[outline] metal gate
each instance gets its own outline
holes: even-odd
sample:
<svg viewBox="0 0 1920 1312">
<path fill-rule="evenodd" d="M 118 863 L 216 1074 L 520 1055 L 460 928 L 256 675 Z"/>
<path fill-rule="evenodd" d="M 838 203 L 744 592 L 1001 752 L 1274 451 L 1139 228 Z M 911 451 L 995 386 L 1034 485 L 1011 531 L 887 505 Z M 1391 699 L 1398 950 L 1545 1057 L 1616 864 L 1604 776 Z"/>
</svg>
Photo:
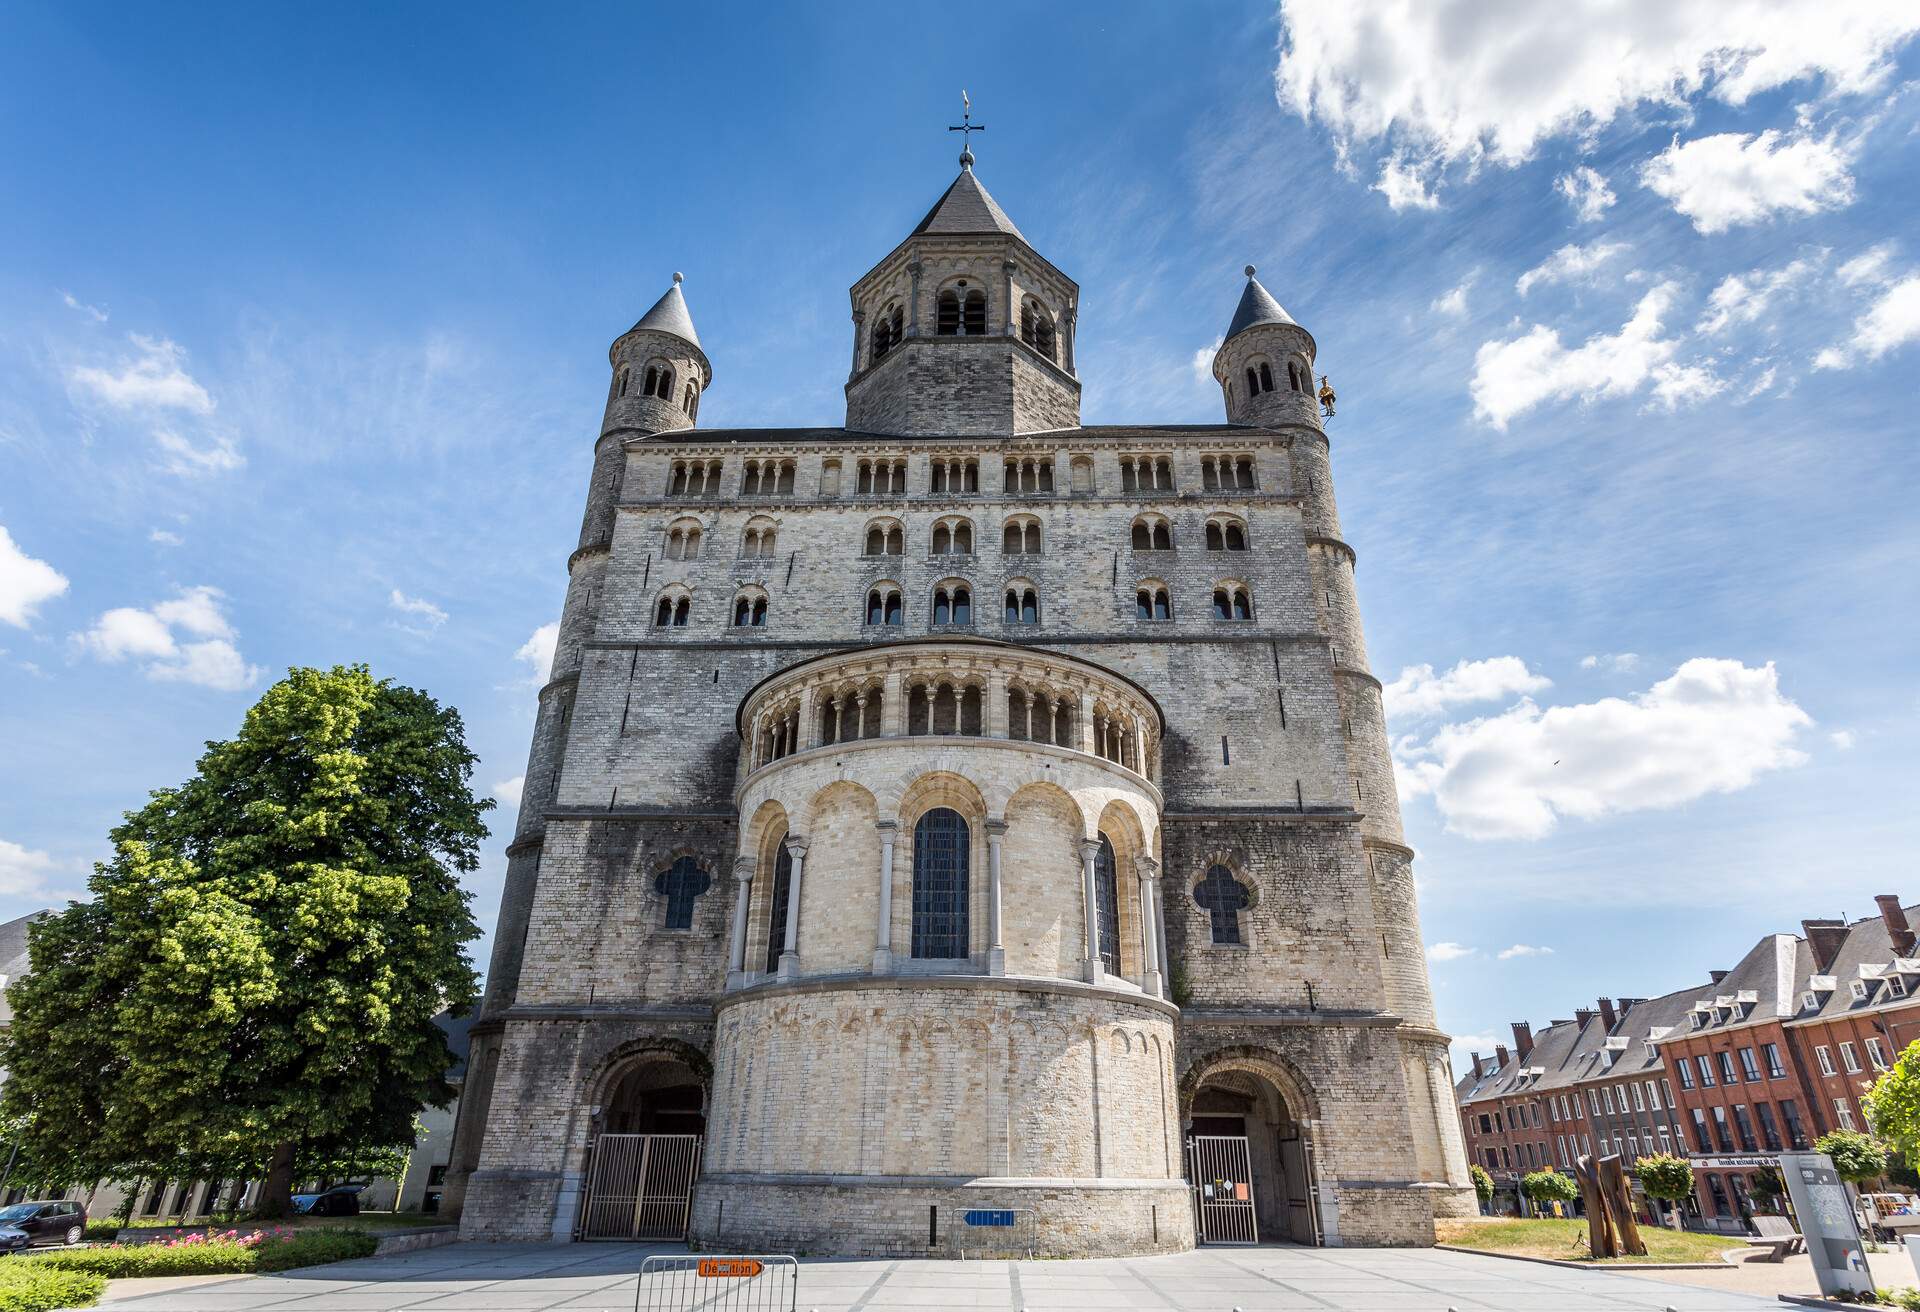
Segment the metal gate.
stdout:
<svg viewBox="0 0 1920 1312">
<path fill-rule="evenodd" d="M 1244 1136 L 1195 1136 L 1189 1139 L 1189 1171 L 1195 1198 L 1199 1241 L 1204 1244 L 1256 1244 L 1258 1240 L 1248 1139 Z"/>
<path fill-rule="evenodd" d="M 707 1312 L 797 1312 L 797 1259 L 788 1255 L 709 1255 L 705 1256 L 648 1256 L 641 1265 L 635 1304 L 636 1312 L 688 1312 L 691 1308 Z"/>
<path fill-rule="evenodd" d="M 702 1140 L 698 1135 L 601 1134 L 594 1145 L 581 1231 L 582 1239 L 684 1239 L 688 1229 L 691 1190 L 698 1173 Z"/>
</svg>

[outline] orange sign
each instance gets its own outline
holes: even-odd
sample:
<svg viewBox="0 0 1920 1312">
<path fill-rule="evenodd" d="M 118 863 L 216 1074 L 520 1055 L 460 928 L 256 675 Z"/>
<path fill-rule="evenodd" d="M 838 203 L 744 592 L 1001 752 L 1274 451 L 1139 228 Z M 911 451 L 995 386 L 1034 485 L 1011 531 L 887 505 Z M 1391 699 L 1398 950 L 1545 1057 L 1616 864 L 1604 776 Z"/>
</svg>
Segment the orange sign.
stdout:
<svg viewBox="0 0 1920 1312">
<path fill-rule="evenodd" d="M 697 1273 L 700 1278 L 751 1278 L 759 1276 L 764 1268 L 759 1260 L 743 1258 L 703 1258 L 698 1261 Z"/>
</svg>

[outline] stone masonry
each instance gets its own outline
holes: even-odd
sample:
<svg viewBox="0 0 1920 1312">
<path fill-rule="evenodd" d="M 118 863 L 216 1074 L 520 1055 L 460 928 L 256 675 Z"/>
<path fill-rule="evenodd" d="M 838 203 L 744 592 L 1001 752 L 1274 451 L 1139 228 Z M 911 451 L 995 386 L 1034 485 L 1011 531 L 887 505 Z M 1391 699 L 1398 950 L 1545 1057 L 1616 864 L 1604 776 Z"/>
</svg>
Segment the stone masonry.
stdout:
<svg viewBox="0 0 1920 1312">
<path fill-rule="evenodd" d="M 854 336 L 845 428 L 700 430 L 698 404 L 715 377 L 676 283 L 610 351 L 612 378 L 550 679 L 543 691 L 444 1205 L 473 1239 L 591 1238 L 614 1180 L 609 1135 L 699 1131 L 703 1156 L 686 1215 L 692 1239 L 710 1246 L 908 1254 L 990 1251 L 966 1210 L 1015 1209 L 1039 1252 L 1079 1255 L 1183 1249 L 1241 1212 L 1269 1236 L 1332 1244 L 1431 1243 L 1434 1216 L 1471 1213 L 1473 1201 L 1422 952 L 1409 849 L 1401 832 L 1378 681 L 1370 672 L 1313 379 L 1315 341 L 1249 276 L 1215 363 L 1227 424 L 1082 427 L 1074 349 L 1080 289 L 1035 251 L 979 183 L 965 155 L 960 176 L 916 229 L 852 289 Z M 1193 1134 L 1248 1143 L 1248 1181 L 1187 1179 Z"/>
</svg>

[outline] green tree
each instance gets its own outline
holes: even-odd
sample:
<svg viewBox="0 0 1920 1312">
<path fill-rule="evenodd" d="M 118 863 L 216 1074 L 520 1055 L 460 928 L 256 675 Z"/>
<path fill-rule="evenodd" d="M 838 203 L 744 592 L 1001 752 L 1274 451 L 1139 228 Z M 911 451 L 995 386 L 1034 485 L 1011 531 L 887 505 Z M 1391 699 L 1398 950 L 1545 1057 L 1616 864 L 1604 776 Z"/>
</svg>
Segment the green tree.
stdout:
<svg viewBox="0 0 1920 1312">
<path fill-rule="evenodd" d="M 1658 1154 L 1637 1159 L 1634 1165 L 1634 1171 L 1645 1193 L 1649 1196 L 1675 1205 L 1669 1209 L 1669 1222 L 1675 1228 L 1680 1228 L 1679 1204 L 1694 1193 L 1693 1170 L 1687 1160 L 1668 1154 Z"/>
<path fill-rule="evenodd" d="M 1487 1205 L 1492 1199 L 1495 1187 L 1494 1182 L 1489 1173 L 1478 1164 L 1470 1164 L 1470 1175 L 1476 1195 L 1482 1206 Z"/>
<path fill-rule="evenodd" d="M 1907 1161 L 1920 1161 L 1920 1040 L 1916 1040 L 1902 1051 L 1888 1070 L 1882 1073 L 1862 1098 L 1863 1108 L 1873 1132 L 1897 1150 Z"/>
<path fill-rule="evenodd" d="M 1852 1130 L 1836 1130 L 1821 1137 L 1814 1144 L 1815 1151 L 1829 1155 L 1840 1178 L 1851 1184 L 1877 1179 L 1885 1174 L 1887 1167 L 1887 1147 L 1868 1135 Z"/>
<path fill-rule="evenodd" d="M 30 936 L 31 971 L 8 992 L 15 1018 L 0 1047 L 9 1078 L 0 1097 L 0 1118 L 19 1127 L 22 1154 L 44 1184 L 141 1177 L 262 1176 L 261 1211 L 284 1214 L 295 1177 L 410 1147 L 418 1109 L 450 1100 L 449 1052 L 433 1017 L 444 1008 L 462 1014 L 474 1001 L 477 983 L 463 946 L 478 935 L 458 873 L 475 870 L 488 802 L 474 799 L 468 783 L 474 763 L 458 712 L 358 667 L 292 670 L 251 708 L 234 740 L 209 743 L 193 779 L 157 793 L 112 833 L 115 855 L 89 879 L 92 898 L 34 925 Z"/>
<path fill-rule="evenodd" d="M 1550 1168 L 1530 1173 L 1522 1177 L 1521 1191 L 1537 1208 L 1553 1202 L 1570 1203 L 1580 1194 L 1579 1186 L 1572 1178 Z"/>
</svg>

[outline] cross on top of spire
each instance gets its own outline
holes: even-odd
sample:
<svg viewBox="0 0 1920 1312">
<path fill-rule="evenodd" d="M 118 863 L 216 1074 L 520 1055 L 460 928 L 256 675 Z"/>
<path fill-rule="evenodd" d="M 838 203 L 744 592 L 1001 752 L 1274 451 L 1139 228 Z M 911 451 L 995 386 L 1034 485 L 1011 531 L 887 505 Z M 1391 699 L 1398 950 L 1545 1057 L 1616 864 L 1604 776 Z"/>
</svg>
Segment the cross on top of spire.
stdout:
<svg viewBox="0 0 1920 1312">
<path fill-rule="evenodd" d="M 970 132 L 987 130 L 985 125 L 973 125 L 970 121 L 970 98 L 963 88 L 962 92 L 963 110 L 963 125 L 950 125 L 948 131 L 959 131 L 963 133 L 963 150 L 959 158 L 959 163 L 963 169 L 970 170 L 976 159 L 970 149 Z"/>
</svg>

